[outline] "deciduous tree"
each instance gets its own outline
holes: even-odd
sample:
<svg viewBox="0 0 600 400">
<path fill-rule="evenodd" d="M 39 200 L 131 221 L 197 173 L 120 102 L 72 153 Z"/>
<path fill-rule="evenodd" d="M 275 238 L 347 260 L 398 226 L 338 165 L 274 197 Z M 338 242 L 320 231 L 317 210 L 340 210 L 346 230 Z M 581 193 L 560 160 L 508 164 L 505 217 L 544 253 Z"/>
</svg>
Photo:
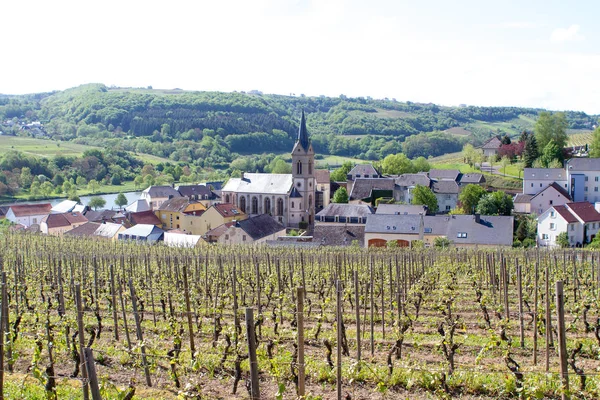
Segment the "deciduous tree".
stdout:
<svg viewBox="0 0 600 400">
<path fill-rule="evenodd" d="M 428 209 L 428 213 L 435 214 L 438 210 L 438 204 L 436 196 L 430 188 L 422 185 L 417 185 L 413 191 L 412 204 L 419 205 L 425 205 Z"/>
</svg>

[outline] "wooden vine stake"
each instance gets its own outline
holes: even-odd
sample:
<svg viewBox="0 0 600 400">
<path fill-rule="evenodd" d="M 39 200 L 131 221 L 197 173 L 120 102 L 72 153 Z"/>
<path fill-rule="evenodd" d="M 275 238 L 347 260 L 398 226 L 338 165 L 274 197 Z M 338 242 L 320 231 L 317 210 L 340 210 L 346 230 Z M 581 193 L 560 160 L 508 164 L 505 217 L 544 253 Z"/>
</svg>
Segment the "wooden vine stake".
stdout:
<svg viewBox="0 0 600 400">
<path fill-rule="evenodd" d="M 187 271 L 187 265 L 188 264 L 184 263 L 183 268 L 184 292 L 185 301 L 189 335 L 191 356 L 193 360 L 195 357 L 195 348 L 193 328 L 191 311 L 189 295 L 189 291 Z"/>
<path fill-rule="evenodd" d="M 117 305 L 115 285 L 114 267 L 111 263 L 110 268 L 111 291 L 112 305 L 112 309 L 114 329 L 114 334 L 115 340 L 119 340 L 118 326 Z"/>
<path fill-rule="evenodd" d="M 256 351 L 255 334 L 254 323 L 253 308 L 247 307 L 245 311 L 247 337 L 251 379 L 251 396 L 252 400 L 260 400 L 260 396 L 258 372 L 258 365 Z"/>
<path fill-rule="evenodd" d="M 357 359 L 360 364 L 361 356 L 361 343 L 360 320 L 360 301 L 359 292 L 358 271 L 356 270 L 353 271 L 354 289 L 355 303 L 356 325 L 357 351 Z"/>
<path fill-rule="evenodd" d="M 337 339 L 336 348 L 337 346 L 337 357 L 336 361 L 337 365 L 337 374 L 336 378 L 337 390 L 337 399 L 340 400 L 342 399 L 342 371 L 341 369 L 342 365 L 341 361 L 342 357 L 342 312 L 341 308 L 342 288 L 341 281 L 337 279 L 336 284 L 336 297 Z"/>
<path fill-rule="evenodd" d="M 88 376 L 87 369 L 84 362 L 85 358 L 84 353 L 84 334 L 83 315 L 83 311 L 81 293 L 81 286 L 78 282 L 75 285 L 76 302 L 77 312 L 78 335 L 79 345 L 80 347 L 79 351 L 80 363 L 84 365 L 81 369 L 81 372 L 83 380 L 83 396 L 84 400 L 89 400 L 88 381 Z"/>
<path fill-rule="evenodd" d="M 297 287 L 297 325 L 298 333 L 297 337 L 298 345 L 298 357 L 297 361 L 298 365 L 298 396 L 302 399 L 305 395 L 305 376 L 304 353 L 304 293 L 305 295 L 304 287 Z"/>
<path fill-rule="evenodd" d="M 150 375 L 149 368 L 146 357 L 146 351 L 142 333 L 141 324 L 138 312 L 137 305 L 137 299 L 135 290 L 133 286 L 132 280 L 130 278 L 129 282 L 130 292 L 134 314 L 135 321 L 136 327 L 137 338 L 140 343 L 140 346 L 146 381 L 147 386 L 151 387 L 152 385 Z"/>
<path fill-rule="evenodd" d="M 520 341 L 520 347 L 524 349 L 524 331 L 523 308 L 523 304 L 522 281 L 522 267 L 519 263 L 517 258 L 516 263 L 518 285 L 519 317 Z"/>
<path fill-rule="evenodd" d="M 4 400 L 3 383 L 4 385 L 4 346 L 5 318 L 5 307 L 7 300 L 6 286 L 3 282 L 1 285 L 1 302 L 2 302 L 0 310 L 0 400 Z"/>
<path fill-rule="evenodd" d="M 562 399 L 565 400 L 569 398 L 569 372 L 567 368 L 567 340 L 565 326 L 565 308 L 563 290 L 563 285 L 562 281 L 556 281 L 556 317 L 558 324 L 558 355 L 560 359 L 560 375 L 562 383 Z"/>
<path fill-rule="evenodd" d="M 538 338 L 537 332 L 538 332 L 537 326 L 538 324 L 538 296 L 539 274 L 539 265 L 536 260 L 535 267 L 535 272 L 534 295 L 534 307 L 533 330 L 533 366 L 537 365 Z"/>
<path fill-rule="evenodd" d="M 91 348 L 86 347 L 84 350 L 85 362 L 86 368 L 88 372 L 90 389 L 92 396 L 92 400 L 103 400 L 100 393 L 98 379 L 96 371 L 94 358 L 93 356 L 93 352 Z"/>
</svg>

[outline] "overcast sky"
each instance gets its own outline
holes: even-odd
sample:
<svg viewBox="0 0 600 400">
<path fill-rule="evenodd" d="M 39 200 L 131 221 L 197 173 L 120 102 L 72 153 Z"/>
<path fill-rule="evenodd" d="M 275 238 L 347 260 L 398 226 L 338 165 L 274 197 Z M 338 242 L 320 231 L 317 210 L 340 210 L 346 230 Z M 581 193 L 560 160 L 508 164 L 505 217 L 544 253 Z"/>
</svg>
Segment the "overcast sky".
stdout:
<svg viewBox="0 0 600 400">
<path fill-rule="evenodd" d="M 2 2 L 0 27 L 0 93 L 17 94 L 65 89 L 85 83 L 98 82 L 106 85 L 228 91 L 259 90 L 265 93 L 386 97 L 401 101 L 430 102 L 446 105 L 494 105 L 539 107 L 557 110 L 578 110 L 600 115 L 600 29 L 597 20 L 600 10 L 600 1 L 571 1 L 393 0 L 315 0 L 113 1 L 10 0 Z"/>
</svg>

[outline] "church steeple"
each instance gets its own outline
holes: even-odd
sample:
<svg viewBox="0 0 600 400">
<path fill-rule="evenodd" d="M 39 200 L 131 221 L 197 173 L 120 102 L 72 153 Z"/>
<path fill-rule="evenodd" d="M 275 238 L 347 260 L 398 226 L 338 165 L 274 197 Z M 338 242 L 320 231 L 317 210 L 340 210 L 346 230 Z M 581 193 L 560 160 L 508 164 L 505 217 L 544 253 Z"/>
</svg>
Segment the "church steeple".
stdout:
<svg viewBox="0 0 600 400">
<path fill-rule="evenodd" d="M 306 127 L 306 122 L 305 117 L 304 110 L 302 110 L 301 122 L 300 124 L 298 136 L 298 141 L 304 150 L 304 151 L 308 151 L 309 147 L 309 142 L 308 133 Z"/>
</svg>

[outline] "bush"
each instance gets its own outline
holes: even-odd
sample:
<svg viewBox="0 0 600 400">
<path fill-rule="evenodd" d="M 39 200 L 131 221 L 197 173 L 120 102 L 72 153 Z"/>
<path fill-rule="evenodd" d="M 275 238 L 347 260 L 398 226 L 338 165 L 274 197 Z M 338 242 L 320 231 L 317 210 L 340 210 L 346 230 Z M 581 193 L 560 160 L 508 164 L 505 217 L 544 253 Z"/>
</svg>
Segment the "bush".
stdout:
<svg viewBox="0 0 600 400">
<path fill-rule="evenodd" d="M 527 238 L 522 241 L 522 247 L 527 248 L 535 247 L 536 243 L 534 239 L 530 238 Z"/>
<path fill-rule="evenodd" d="M 515 239 L 513 242 L 513 246 L 514 248 L 518 248 L 522 247 L 522 243 L 519 239 Z"/>
<path fill-rule="evenodd" d="M 299 222 L 299 229 L 306 230 L 308 227 L 308 223 L 305 221 L 301 221 L 303 222 Z"/>
</svg>

